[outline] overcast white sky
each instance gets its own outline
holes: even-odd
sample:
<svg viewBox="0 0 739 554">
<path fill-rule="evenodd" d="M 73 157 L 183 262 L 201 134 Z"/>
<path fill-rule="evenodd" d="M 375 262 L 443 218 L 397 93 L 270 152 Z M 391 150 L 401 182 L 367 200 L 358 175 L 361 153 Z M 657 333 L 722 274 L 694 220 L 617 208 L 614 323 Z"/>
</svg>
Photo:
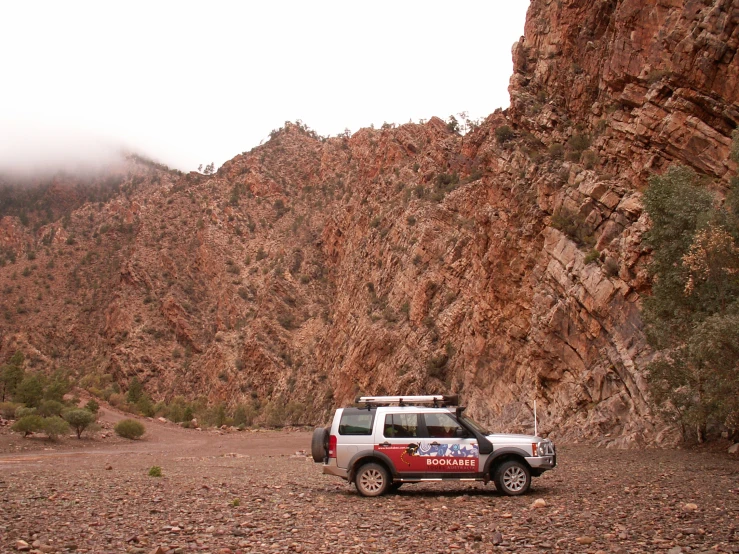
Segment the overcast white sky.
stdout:
<svg viewBox="0 0 739 554">
<path fill-rule="evenodd" d="M 122 145 L 185 171 L 212 161 L 218 166 L 235 155 L 252 148 L 287 120 L 299 119 L 323 135 L 335 135 L 348 128 L 353 132 L 369 124 L 398 123 L 467 111 L 473 117 L 483 117 L 508 103 L 507 85 L 512 69 L 511 46 L 522 34 L 528 0 L 422 1 L 259 1 L 161 2 L 128 0 L 123 2 L 1 2 L 0 7 L 3 84 L 0 88 L 0 168 L 57 164 L 97 158 Z"/>
</svg>

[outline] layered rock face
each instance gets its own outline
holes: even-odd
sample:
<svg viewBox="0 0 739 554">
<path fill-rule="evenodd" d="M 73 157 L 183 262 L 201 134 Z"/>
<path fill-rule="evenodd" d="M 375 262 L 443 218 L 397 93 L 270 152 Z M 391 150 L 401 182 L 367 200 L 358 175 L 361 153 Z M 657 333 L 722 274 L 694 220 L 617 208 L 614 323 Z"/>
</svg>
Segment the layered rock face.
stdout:
<svg viewBox="0 0 739 554">
<path fill-rule="evenodd" d="M 130 162 L 122 193 L 109 202 L 83 205 L 68 219 L 32 231 L 10 216 L 0 222 L 0 241 L 15 260 L 0 268 L 3 289 L 0 355 L 8 356 L 19 347 L 38 368 L 110 373 L 123 387 L 136 374 L 157 401 L 179 394 L 229 402 L 299 403 L 307 408 L 297 420 L 316 423 L 358 394 L 459 392 L 472 415 L 499 430 L 532 431 L 535 400 L 542 431 L 561 439 L 600 438 L 614 445 L 669 440 L 669 428 L 651 415 L 643 369 L 651 355 L 642 333 L 640 298 L 649 289 L 642 235 L 648 225 L 639 196 L 648 176 L 674 162 L 686 164 L 722 184 L 736 168 L 728 161 L 729 135 L 739 122 L 737 7 L 730 2 L 664 1 L 653 7 L 629 1 L 548 1 L 532 1 L 523 38 L 515 45 L 510 110 L 496 113 L 462 137 L 437 118 L 425 123 L 362 130 L 351 136 L 323 139 L 299 124 L 288 124 L 265 144 L 228 162 L 213 176 L 181 175 L 139 162 Z"/>
</svg>

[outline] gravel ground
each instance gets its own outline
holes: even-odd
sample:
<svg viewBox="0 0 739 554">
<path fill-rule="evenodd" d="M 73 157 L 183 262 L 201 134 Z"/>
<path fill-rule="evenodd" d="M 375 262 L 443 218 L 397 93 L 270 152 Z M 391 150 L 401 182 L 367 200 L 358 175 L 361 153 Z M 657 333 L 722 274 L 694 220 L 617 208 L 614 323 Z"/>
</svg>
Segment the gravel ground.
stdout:
<svg viewBox="0 0 739 554">
<path fill-rule="evenodd" d="M 308 432 L 232 433 L 186 430 L 171 425 L 147 422 L 148 438 L 131 443 L 89 439 L 84 446 L 69 437 L 53 447 L 45 440 L 35 442 L 0 432 L 0 551 L 15 552 L 26 543 L 35 552 L 153 553 L 182 552 L 386 552 L 394 554 L 428 552 L 553 552 L 739 552 L 739 462 L 722 453 L 678 450 L 617 451 L 559 444 L 558 468 L 533 481 L 533 491 L 522 497 L 504 497 L 482 483 L 405 485 L 398 493 L 374 499 L 363 498 L 341 479 L 322 475 L 320 466 L 294 452 L 310 445 Z M 162 477 L 148 477 L 148 469 L 155 465 L 162 467 Z"/>
</svg>

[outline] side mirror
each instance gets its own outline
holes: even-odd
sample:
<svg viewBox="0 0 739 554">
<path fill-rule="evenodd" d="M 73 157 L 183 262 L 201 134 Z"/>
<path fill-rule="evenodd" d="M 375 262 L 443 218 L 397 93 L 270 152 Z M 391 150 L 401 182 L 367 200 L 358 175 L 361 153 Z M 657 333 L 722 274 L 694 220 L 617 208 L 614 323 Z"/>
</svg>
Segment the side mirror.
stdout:
<svg viewBox="0 0 739 554">
<path fill-rule="evenodd" d="M 465 429 L 461 427 L 457 427 L 455 430 L 455 437 L 458 438 L 465 438 L 469 437 L 469 434 L 466 429 Z"/>
</svg>

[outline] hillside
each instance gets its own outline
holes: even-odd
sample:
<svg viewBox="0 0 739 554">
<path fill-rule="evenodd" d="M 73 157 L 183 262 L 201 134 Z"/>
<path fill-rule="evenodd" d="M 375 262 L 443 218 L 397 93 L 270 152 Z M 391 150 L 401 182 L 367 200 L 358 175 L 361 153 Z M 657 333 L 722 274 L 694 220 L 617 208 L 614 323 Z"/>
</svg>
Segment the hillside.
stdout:
<svg viewBox="0 0 739 554">
<path fill-rule="evenodd" d="M 666 439 L 669 430 L 649 412 L 643 366 L 652 356 L 643 334 L 639 303 L 650 285 L 645 268 L 650 255 L 640 239 L 648 224 L 640 197 L 648 176 L 678 161 L 725 186 L 736 166 L 729 161 L 730 135 L 739 122 L 739 9 L 731 2 L 672 1 L 649 7 L 628 0 L 548 2 L 533 0 L 523 37 L 514 47 L 510 110 L 497 112 L 462 135 L 441 119 L 359 131 L 350 136 L 322 138 L 300 123 L 286 123 L 268 142 L 227 162 L 213 175 L 181 174 L 136 158 L 127 160 L 113 197 L 73 206 L 68 217 L 24 221 L 19 212 L 0 219 L 1 287 L 0 358 L 24 351 L 29 369 L 70 369 L 78 375 L 109 374 L 124 388 L 135 375 L 156 401 L 182 395 L 236 404 L 259 399 L 261 407 L 291 402 L 306 408 L 295 417 L 305 423 L 322 421 L 333 406 L 345 403 L 357 394 L 459 392 L 473 416 L 506 430 L 531 430 L 533 399 L 537 400 L 541 429 L 561 439 L 604 438 L 619 445 Z"/>
</svg>

